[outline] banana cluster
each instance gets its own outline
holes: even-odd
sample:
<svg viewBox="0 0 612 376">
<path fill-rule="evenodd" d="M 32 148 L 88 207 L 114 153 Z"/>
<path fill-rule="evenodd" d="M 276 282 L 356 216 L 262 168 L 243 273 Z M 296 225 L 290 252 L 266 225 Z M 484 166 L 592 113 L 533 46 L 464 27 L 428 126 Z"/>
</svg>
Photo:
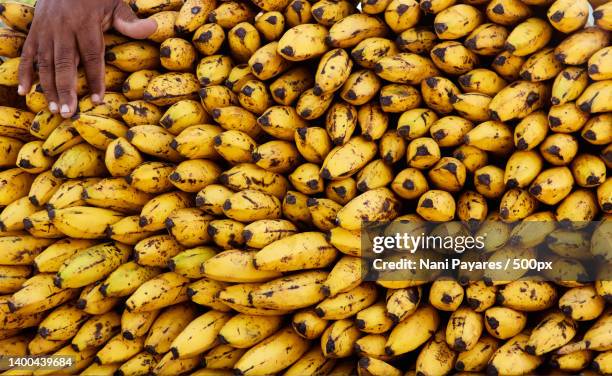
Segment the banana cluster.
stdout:
<svg viewBox="0 0 612 376">
<path fill-rule="evenodd" d="M 40 84 L 35 82 L 21 106 L 0 105 L 0 354 L 70 356 L 75 362 L 63 369 L 8 370 L 1 375 L 264 375 L 409 376 L 460 375 L 612 374 L 612 255 L 608 254 L 612 229 L 612 45 L 612 1 L 593 9 L 587 0 L 281 0 L 126 0 L 139 17 L 154 19 L 159 27 L 146 41 L 134 41 L 111 32 L 104 34 L 106 95 L 102 104 L 95 104 L 88 95 L 87 76 L 81 68 L 77 76 L 78 114 L 66 120 L 50 112 Z M 361 233 L 363 221 L 401 221 L 420 231 L 426 221 L 442 222 L 461 221 L 475 234 L 485 234 L 486 258 L 500 260 L 533 254 L 544 243 L 554 254 L 554 270 L 545 281 L 520 278 L 502 281 L 487 273 L 456 279 L 441 277 L 432 282 L 367 280 L 362 268 Z M 34 15 L 34 7 L 11 1 L 0 3 L 0 85 L 16 88 L 21 50 Z M 596 257 L 600 271 L 595 283 L 581 281 L 585 254 Z M 570 224 L 602 221 L 592 238 Z M 543 224 L 540 232 L 527 225 L 533 221 Z"/>
</svg>

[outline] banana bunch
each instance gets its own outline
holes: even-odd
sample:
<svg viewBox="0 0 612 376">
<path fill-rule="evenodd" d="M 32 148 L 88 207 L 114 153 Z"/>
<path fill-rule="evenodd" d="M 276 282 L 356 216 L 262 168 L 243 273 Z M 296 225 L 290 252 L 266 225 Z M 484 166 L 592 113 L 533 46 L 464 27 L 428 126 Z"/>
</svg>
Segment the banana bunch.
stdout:
<svg viewBox="0 0 612 376">
<path fill-rule="evenodd" d="M 132 40 L 112 30 L 103 33 L 106 91 L 102 103 L 93 103 L 84 68 L 77 69 L 78 112 L 68 120 L 50 111 L 41 82 L 35 82 L 22 100 L 12 100 L 19 82 L 20 55 L 36 13 L 35 7 L 10 0 L 0 3 L 0 354 L 16 356 L 70 356 L 74 363 L 62 369 L 0 370 L 7 375 L 77 374 L 82 375 L 369 375 L 376 376 L 590 374 L 612 374 L 612 177 L 612 2 L 577 0 L 367 0 L 358 5 L 350 0 L 125 0 L 138 17 L 154 19 L 158 29 L 144 40 Z M 482 238 L 483 250 L 460 252 L 444 244 L 412 248 L 398 243 L 383 261 L 443 260 L 451 255 L 464 266 L 455 273 L 372 269 L 369 264 L 372 223 L 389 224 L 379 235 L 398 235 Z M 514 261 L 536 262 L 541 271 Z"/>
</svg>

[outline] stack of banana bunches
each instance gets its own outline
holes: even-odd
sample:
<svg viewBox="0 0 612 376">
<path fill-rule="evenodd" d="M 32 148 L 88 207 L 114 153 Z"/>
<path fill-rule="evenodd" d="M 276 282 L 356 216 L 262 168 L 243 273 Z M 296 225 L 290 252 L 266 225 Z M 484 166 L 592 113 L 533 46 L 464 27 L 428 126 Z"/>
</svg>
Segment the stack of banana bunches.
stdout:
<svg viewBox="0 0 612 376">
<path fill-rule="evenodd" d="M 93 105 L 82 69 L 77 75 L 78 113 L 69 120 L 51 113 L 39 83 L 28 92 L 23 108 L 0 106 L 0 354 L 16 356 L 54 355 L 72 357 L 72 365 L 63 369 L 8 370 L 2 375 L 325 375 L 426 376 L 443 375 L 612 374 L 612 282 L 601 278 L 591 283 L 558 279 L 501 281 L 365 281 L 360 260 L 362 221 L 465 222 L 474 230 L 504 235 L 486 254 L 504 251 L 513 225 L 524 220 L 549 222 L 606 221 L 612 213 L 612 179 L 606 175 L 612 163 L 612 1 L 593 9 L 586 0 L 368 0 L 360 3 L 344 0 L 229 0 L 129 0 L 129 5 L 141 17 L 157 20 L 158 30 L 145 41 L 129 40 L 111 31 L 105 35 L 105 104 Z M 0 5 L 0 16 L 6 27 L 0 29 L 0 84 L 16 91 L 20 52 L 35 10 L 27 5 L 6 1 Z M 599 251 L 586 237 L 567 236 L 562 225 L 529 238 L 530 247 L 550 241 L 559 258 Z M 601 269 L 611 268 L 612 254 L 599 254 Z"/>
</svg>

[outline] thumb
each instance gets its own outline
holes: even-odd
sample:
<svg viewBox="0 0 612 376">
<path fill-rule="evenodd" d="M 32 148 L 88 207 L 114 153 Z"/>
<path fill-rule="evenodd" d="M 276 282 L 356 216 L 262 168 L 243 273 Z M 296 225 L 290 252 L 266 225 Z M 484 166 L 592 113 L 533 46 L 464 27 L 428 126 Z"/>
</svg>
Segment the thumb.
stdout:
<svg viewBox="0 0 612 376">
<path fill-rule="evenodd" d="M 156 31 L 157 27 L 156 21 L 152 19 L 139 19 L 124 1 L 119 1 L 119 3 L 115 9 L 113 16 L 113 26 L 117 31 L 126 36 L 135 39 L 143 39 L 148 37 Z"/>
</svg>

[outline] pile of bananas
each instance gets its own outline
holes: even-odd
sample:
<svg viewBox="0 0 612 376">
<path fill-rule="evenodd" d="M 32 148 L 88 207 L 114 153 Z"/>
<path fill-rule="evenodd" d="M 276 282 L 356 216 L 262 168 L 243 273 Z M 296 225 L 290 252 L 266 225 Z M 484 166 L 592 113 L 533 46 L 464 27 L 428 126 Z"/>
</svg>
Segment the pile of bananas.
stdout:
<svg viewBox="0 0 612 376">
<path fill-rule="evenodd" d="M 157 20 L 158 30 L 144 42 L 106 33 L 106 95 L 102 105 L 91 103 L 84 71 L 78 77 L 79 113 L 67 121 L 49 111 L 39 83 L 26 96 L 24 109 L 0 106 L 0 354 L 70 356 L 75 362 L 61 370 L 10 370 L 2 375 L 272 375 L 443 375 L 448 373 L 503 375 L 612 373 L 612 309 L 611 254 L 600 254 L 603 277 L 590 284 L 560 276 L 557 283 L 527 279 L 467 283 L 441 278 L 429 284 L 412 281 L 364 281 L 360 258 L 362 221 L 463 221 L 473 232 L 485 225 L 497 241 L 486 249 L 492 256 L 509 250 L 510 224 L 526 220 L 552 223 L 548 231 L 521 238 L 524 245 L 552 244 L 560 262 L 589 252 L 589 238 L 555 224 L 602 220 L 612 213 L 612 179 L 606 175 L 612 163 L 612 1 L 593 10 L 594 26 L 585 26 L 591 9 L 587 0 L 368 0 L 359 4 L 346 0 L 229 0 L 128 0 L 137 15 Z M 16 87 L 20 52 L 35 8 L 6 1 L 0 5 L 0 17 L 7 27 L 0 29 L 0 85 Z"/>
</svg>

